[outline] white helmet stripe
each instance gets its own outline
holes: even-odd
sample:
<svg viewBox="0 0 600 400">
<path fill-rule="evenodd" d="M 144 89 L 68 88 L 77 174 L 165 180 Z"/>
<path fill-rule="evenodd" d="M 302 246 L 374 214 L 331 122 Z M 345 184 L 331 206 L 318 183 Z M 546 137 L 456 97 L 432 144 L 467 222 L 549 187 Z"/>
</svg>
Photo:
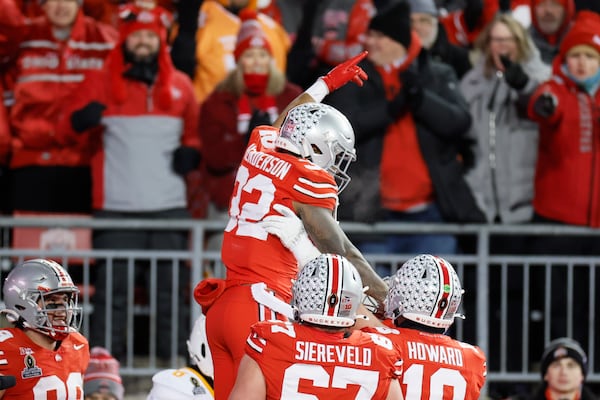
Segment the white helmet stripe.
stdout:
<svg viewBox="0 0 600 400">
<path fill-rule="evenodd" d="M 342 284 L 343 279 L 340 279 L 340 273 L 344 273 L 340 269 L 339 260 L 337 256 L 333 256 L 327 259 L 331 263 L 331 267 L 329 270 L 331 273 L 328 278 L 329 292 L 335 294 L 337 301 L 334 302 L 333 307 L 331 303 L 332 297 L 327 298 L 325 304 L 326 309 L 324 314 L 328 316 L 337 316 L 339 313 L 339 309 L 341 300 L 341 296 Z"/>
<path fill-rule="evenodd" d="M 433 317 L 443 319 L 445 316 L 449 308 L 449 300 L 452 295 L 452 289 L 450 273 L 448 266 L 445 261 L 439 257 L 434 257 L 438 270 L 439 282 L 441 290 L 439 290 L 437 299 L 435 306 L 433 310 Z"/>
</svg>

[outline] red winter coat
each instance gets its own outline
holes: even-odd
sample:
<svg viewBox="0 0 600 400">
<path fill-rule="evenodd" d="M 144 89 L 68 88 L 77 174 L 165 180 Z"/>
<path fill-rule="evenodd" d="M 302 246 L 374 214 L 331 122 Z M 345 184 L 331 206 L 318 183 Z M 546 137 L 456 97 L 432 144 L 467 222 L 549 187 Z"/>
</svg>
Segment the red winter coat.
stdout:
<svg viewBox="0 0 600 400">
<path fill-rule="evenodd" d="M 575 85 L 561 70 L 562 57 L 556 57 L 554 65 L 554 79 L 540 85 L 530 100 L 528 113 L 530 117 L 539 123 L 539 145 L 535 181 L 534 210 L 539 214 L 547 218 L 570 224 L 600 227 L 600 89 L 592 96 Z M 544 93 L 550 93 L 556 97 L 558 104 L 555 113 L 550 118 L 543 118 L 534 113 L 533 106 L 537 98 Z"/>
<path fill-rule="evenodd" d="M 240 163 L 247 144 L 247 136 L 238 134 L 238 97 L 230 92 L 216 90 L 202 103 L 199 128 L 203 146 L 203 158 L 206 169 L 207 184 L 211 202 L 219 209 L 227 209 L 232 191 L 237 169 Z M 302 91 L 299 87 L 288 82 L 282 92 L 276 96 L 276 105 L 280 113 Z"/>
<path fill-rule="evenodd" d="M 10 120 L 13 137 L 11 167 L 16 168 L 27 166 L 83 166 L 89 164 L 89 157 L 77 146 L 63 146 L 57 139 L 57 125 L 63 111 L 73 95 L 91 72 L 102 68 L 104 60 L 116 42 L 118 34 L 114 29 L 84 16 L 81 10 L 78 14 L 69 39 L 63 42 L 55 39 L 51 31 L 51 26 L 45 16 L 33 20 L 31 24 L 7 31 L 7 26 L 0 22 L 0 34 L 4 34 L 9 42 L 19 38 L 19 47 L 16 54 L 5 54 L 10 49 L 0 44 L 0 56 L 14 57 L 16 63 L 15 68 L 14 103 L 10 112 Z"/>
<path fill-rule="evenodd" d="M 187 206 L 184 181 L 172 171 L 173 152 L 180 146 L 190 147 L 200 151 L 201 145 L 197 127 L 199 108 L 195 99 L 191 81 L 188 76 L 170 66 L 168 74 L 169 80 L 165 81 L 172 98 L 165 103 L 158 80 L 152 88 L 140 81 L 120 77 L 112 55 L 104 69 L 93 74 L 74 98 L 61 121 L 61 143 L 77 142 L 89 149 L 91 156 L 93 208 L 126 212 L 143 211 L 155 211 Z M 107 107 L 102 113 L 101 128 L 91 128 L 87 133 L 78 134 L 73 131 L 70 122 L 72 112 L 80 109 L 93 100 L 103 104 Z M 122 102 L 118 97 L 116 88 L 121 86 L 107 83 L 120 80 L 127 96 Z M 118 47 L 113 54 L 122 50 Z"/>
</svg>

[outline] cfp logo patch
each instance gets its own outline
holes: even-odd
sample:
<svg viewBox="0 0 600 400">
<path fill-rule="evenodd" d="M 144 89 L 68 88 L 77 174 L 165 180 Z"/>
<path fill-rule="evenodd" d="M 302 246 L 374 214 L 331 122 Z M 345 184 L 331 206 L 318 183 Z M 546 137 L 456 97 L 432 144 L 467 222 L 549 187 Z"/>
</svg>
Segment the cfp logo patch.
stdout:
<svg viewBox="0 0 600 400">
<path fill-rule="evenodd" d="M 193 390 L 192 391 L 194 395 L 194 396 L 199 395 L 206 394 L 206 390 L 200 383 L 197 378 L 193 377 L 192 376 L 190 380 L 193 386 Z"/>
<path fill-rule="evenodd" d="M 36 360 L 31 354 L 27 354 L 24 359 L 25 368 L 22 370 L 21 375 L 23 379 L 38 377 L 42 375 L 42 369 L 36 366 Z"/>
</svg>

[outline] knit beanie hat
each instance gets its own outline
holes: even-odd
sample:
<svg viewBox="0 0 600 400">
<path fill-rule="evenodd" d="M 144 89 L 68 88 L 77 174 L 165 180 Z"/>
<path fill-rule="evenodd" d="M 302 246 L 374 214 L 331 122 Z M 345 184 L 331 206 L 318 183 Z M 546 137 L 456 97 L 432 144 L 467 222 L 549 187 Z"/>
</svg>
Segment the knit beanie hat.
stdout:
<svg viewBox="0 0 600 400">
<path fill-rule="evenodd" d="M 105 393 L 114 395 L 119 400 L 123 400 L 124 396 L 124 389 L 119 371 L 119 362 L 105 349 L 101 347 L 93 347 L 90 352 L 90 361 L 84 377 L 84 394 L 87 395 L 94 393 Z"/>
<path fill-rule="evenodd" d="M 130 34 L 135 31 L 144 29 L 154 31 L 161 39 L 161 45 L 167 38 L 167 30 L 173 24 L 172 16 L 168 11 L 161 7 L 157 6 L 151 9 L 145 7 L 141 7 L 135 4 L 127 4 L 119 8 L 119 33 L 122 41 Z"/>
<path fill-rule="evenodd" d="M 579 45 L 586 45 L 592 47 L 600 54 L 600 15 L 591 11 L 583 10 L 578 13 L 572 26 L 561 42 L 560 49 L 560 54 L 563 58 L 572 47 Z"/>
<path fill-rule="evenodd" d="M 433 0 L 409 0 L 410 10 L 411 13 L 416 13 L 427 14 L 438 17 L 438 11 L 436 6 Z"/>
<path fill-rule="evenodd" d="M 244 51 L 252 47 L 258 47 L 263 48 L 272 54 L 271 47 L 263 30 L 257 18 L 258 17 L 256 11 L 246 8 L 240 12 L 239 16 L 242 22 L 239 30 L 234 54 L 236 61 L 240 58 Z"/>
<path fill-rule="evenodd" d="M 584 377 L 587 373 L 587 357 L 584 351 L 581 347 L 579 343 L 572 339 L 564 337 L 553 340 L 553 341 L 548 344 L 543 353 L 541 360 L 541 374 L 543 379 L 550 364 L 555 361 L 567 357 L 573 358 L 581 367 Z"/>
<path fill-rule="evenodd" d="M 155 84 L 154 99 L 162 107 L 167 109 L 171 106 L 172 96 L 170 88 L 170 80 L 175 70 L 169 54 L 167 40 L 167 29 L 172 25 L 172 14 L 165 9 L 159 6 L 149 9 L 140 7 L 134 4 L 127 4 L 119 7 L 119 25 L 120 41 L 111 52 L 106 60 L 107 68 L 115 75 L 111 80 L 112 88 L 117 104 L 122 104 L 127 98 L 123 74 L 129 68 L 124 59 L 123 48 L 127 36 L 138 30 L 149 30 L 154 32 L 160 37 L 160 46 L 158 54 L 158 73 Z"/>
<path fill-rule="evenodd" d="M 375 15 L 371 20 L 369 25 L 369 29 L 381 32 L 395 41 L 401 44 L 407 49 L 410 47 L 411 41 L 410 10 L 410 6 L 408 2 L 404 0 L 401 0 L 382 10 Z"/>
</svg>

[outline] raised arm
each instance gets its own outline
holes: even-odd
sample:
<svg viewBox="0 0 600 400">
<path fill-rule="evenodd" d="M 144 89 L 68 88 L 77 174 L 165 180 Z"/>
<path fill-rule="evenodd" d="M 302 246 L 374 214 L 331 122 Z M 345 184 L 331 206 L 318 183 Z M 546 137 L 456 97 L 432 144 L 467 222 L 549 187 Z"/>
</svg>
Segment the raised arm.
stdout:
<svg viewBox="0 0 600 400">
<path fill-rule="evenodd" d="M 363 51 L 362 53 L 336 66 L 324 76 L 318 78 L 314 84 L 289 103 L 273 124 L 274 127 L 279 128 L 283 122 L 289 110 L 296 106 L 309 102 L 321 102 L 326 95 L 343 86 L 350 81 L 354 81 L 357 85 L 362 86 L 364 81 L 368 78 L 365 72 L 357 64 L 366 57 L 367 52 Z"/>
<path fill-rule="evenodd" d="M 294 205 L 299 217 L 300 217 L 309 236 L 321 252 L 339 254 L 347 258 L 357 269 L 361 276 L 364 285 L 369 287 L 368 294 L 376 299 L 382 304 L 387 294 L 387 286 L 383 280 L 377 274 L 367 261 L 362 254 L 352 243 L 328 210 L 324 208 L 295 203 Z"/>
<path fill-rule="evenodd" d="M 343 255 L 356 267 L 361 276 L 363 284 L 369 287 L 367 293 L 377 301 L 378 305 L 377 316 L 383 312 L 383 302 L 387 294 L 388 288 L 385 282 L 377 275 L 357 248 L 352 244 L 328 209 L 294 202 L 295 212 L 281 205 L 274 206 L 276 210 L 282 214 L 281 216 L 268 216 L 262 223 L 264 228 L 270 233 L 279 237 L 284 245 L 293 252 L 300 265 L 303 265 L 321 253 L 330 253 Z"/>
</svg>

